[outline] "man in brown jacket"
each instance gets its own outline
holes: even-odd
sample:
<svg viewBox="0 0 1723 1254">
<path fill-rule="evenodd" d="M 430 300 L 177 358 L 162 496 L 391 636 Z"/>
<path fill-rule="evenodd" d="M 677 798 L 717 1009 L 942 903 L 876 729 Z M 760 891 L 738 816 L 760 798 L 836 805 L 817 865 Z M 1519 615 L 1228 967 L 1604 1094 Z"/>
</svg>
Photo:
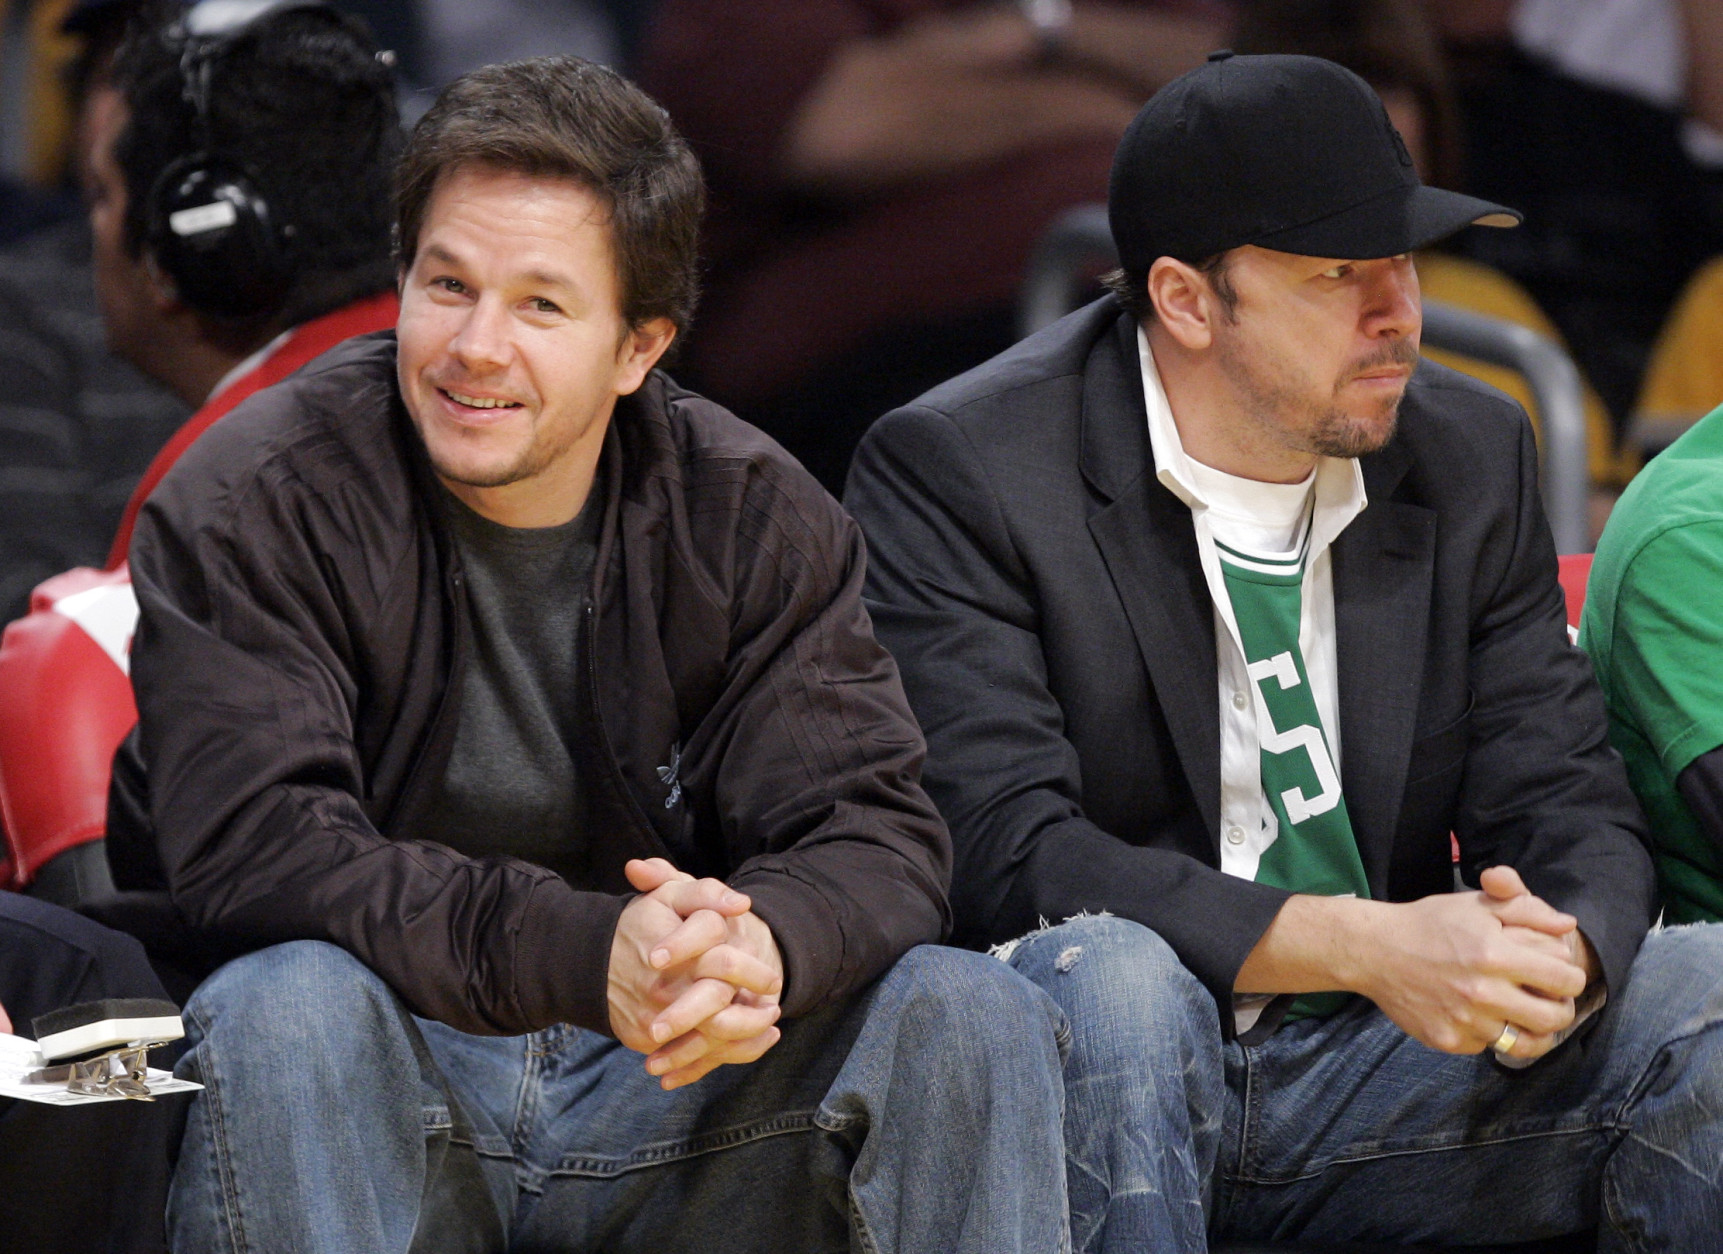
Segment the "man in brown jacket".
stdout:
<svg viewBox="0 0 1723 1254">
<path fill-rule="evenodd" d="M 402 311 L 397 331 L 353 340 L 237 409 L 185 454 L 143 510 L 132 557 L 142 615 L 133 657 L 141 730 L 116 771 L 114 853 L 122 883 L 166 888 L 189 926 L 229 960 L 190 999 L 185 1074 L 202 1082 L 169 1206 L 175 1247 L 195 1250 L 820 1249 L 1055 1251 L 1065 1237 L 1056 1013 L 1049 1000 L 992 959 L 929 947 L 947 932 L 948 835 L 917 781 L 924 745 L 861 604 L 862 542 L 851 520 L 770 441 L 653 370 L 692 308 L 701 178 L 661 109 L 612 72 L 570 58 L 483 69 L 455 84 L 416 129 L 398 178 Z"/>
</svg>

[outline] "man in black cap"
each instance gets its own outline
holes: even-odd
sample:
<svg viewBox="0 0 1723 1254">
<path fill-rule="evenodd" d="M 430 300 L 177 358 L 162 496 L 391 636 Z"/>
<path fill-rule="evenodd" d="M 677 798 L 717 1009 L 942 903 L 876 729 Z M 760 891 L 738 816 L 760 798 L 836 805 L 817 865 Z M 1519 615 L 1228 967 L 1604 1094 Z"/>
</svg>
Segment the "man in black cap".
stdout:
<svg viewBox="0 0 1723 1254">
<path fill-rule="evenodd" d="M 1722 1227 L 1723 928 L 1645 934 L 1655 909 L 1644 822 L 1627 788 L 1587 662 L 1569 643 L 1526 415 L 1502 394 L 1418 358 L 1422 306 L 1411 252 L 1469 223 L 1512 226 L 1511 210 L 1422 186 L 1382 106 L 1365 82 L 1325 60 L 1217 55 L 1146 105 L 1118 149 L 1109 210 L 1122 264 L 1109 296 L 878 422 L 857 453 L 846 500 L 870 538 L 869 605 L 930 742 L 926 781 L 958 845 L 953 891 L 960 938 L 987 944 L 1058 999 L 1074 1026 L 1065 1128 L 1075 1249 L 1202 1250 L 1213 1236 L 1498 1244 L 1602 1226 L 1604 1249 L 1702 1249 Z M 1454 840 L 1468 891 L 1452 892 Z"/>
</svg>

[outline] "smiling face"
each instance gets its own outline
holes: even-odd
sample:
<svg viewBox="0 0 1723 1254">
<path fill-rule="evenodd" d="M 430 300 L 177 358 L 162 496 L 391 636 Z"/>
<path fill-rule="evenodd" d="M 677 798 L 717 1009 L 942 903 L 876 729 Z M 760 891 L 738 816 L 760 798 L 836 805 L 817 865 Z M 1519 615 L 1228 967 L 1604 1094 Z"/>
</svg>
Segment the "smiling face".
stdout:
<svg viewBox="0 0 1723 1254">
<path fill-rule="evenodd" d="M 480 167 L 462 167 L 444 176 L 431 197 L 411 266 L 402 277 L 398 377 L 403 399 L 441 480 L 474 511 L 506 526 L 552 526 L 573 518 L 584 504 L 616 399 L 638 389 L 675 334 L 667 318 L 633 329 L 626 324 L 607 214 L 597 196 L 570 180 L 537 178 Z"/>
<path fill-rule="evenodd" d="M 1251 444 L 1289 456 L 1295 465 L 1316 456 L 1354 457 L 1379 449 L 1392 437 L 1401 400 L 1418 358 L 1421 310 L 1417 273 L 1409 255 L 1361 262 L 1314 258 L 1246 246 L 1233 253 L 1227 274 L 1238 301 L 1232 316 L 1212 320 L 1214 362 L 1232 391 L 1242 436 Z"/>
</svg>

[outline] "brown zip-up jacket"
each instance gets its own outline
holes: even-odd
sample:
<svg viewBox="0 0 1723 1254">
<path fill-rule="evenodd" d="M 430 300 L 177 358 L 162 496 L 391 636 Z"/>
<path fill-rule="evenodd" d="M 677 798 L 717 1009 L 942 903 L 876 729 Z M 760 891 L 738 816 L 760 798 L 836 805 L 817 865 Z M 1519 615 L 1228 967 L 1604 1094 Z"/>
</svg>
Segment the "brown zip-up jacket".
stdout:
<svg viewBox="0 0 1723 1254">
<path fill-rule="evenodd" d="M 351 340 L 235 410 L 187 452 L 144 507 L 130 561 L 142 613 L 131 659 L 141 725 L 116 767 L 109 847 L 120 888 L 166 887 L 178 912 L 213 951 L 228 953 L 303 937 L 336 942 L 387 979 L 414 1012 L 471 1032 L 516 1034 L 563 1021 L 608 1032 L 606 979 L 614 926 L 628 898 L 624 860 L 656 855 L 744 890 L 775 934 L 786 964 L 785 1014 L 802 1014 L 854 993 L 912 946 L 948 932 L 949 835 L 918 782 L 924 747 L 891 658 L 876 642 L 860 596 L 865 552 L 857 527 L 805 472 L 763 435 L 658 373 L 618 405 L 605 443 L 603 520 L 592 588 L 568 591 L 586 598 L 583 777 L 593 781 L 585 873 L 576 883 L 514 858 L 469 858 L 413 835 L 453 746 L 468 641 L 463 574 L 435 504 L 436 483 L 395 384 L 395 338 L 384 333 Z"/>
</svg>

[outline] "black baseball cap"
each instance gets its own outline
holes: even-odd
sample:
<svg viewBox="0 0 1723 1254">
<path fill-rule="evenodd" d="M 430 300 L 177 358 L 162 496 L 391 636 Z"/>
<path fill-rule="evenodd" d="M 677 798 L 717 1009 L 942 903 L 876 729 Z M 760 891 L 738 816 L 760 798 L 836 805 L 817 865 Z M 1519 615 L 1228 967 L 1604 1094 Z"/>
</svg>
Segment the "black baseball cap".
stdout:
<svg viewBox="0 0 1723 1254">
<path fill-rule="evenodd" d="M 1476 198 L 1422 185 L 1408 151 L 1375 91 L 1360 77 L 1334 62 L 1303 55 L 1239 55 L 1217 51 L 1207 63 L 1165 85 L 1129 125 L 1117 149 L 1110 182 L 1109 221 L 1121 263 L 1127 270 L 1145 270 L 1161 255 L 1193 263 L 1245 244 L 1304 255 L 1362 260 L 1409 253 L 1471 224 L 1511 228 L 1522 220 L 1517 211 Z"/>
</svg>

